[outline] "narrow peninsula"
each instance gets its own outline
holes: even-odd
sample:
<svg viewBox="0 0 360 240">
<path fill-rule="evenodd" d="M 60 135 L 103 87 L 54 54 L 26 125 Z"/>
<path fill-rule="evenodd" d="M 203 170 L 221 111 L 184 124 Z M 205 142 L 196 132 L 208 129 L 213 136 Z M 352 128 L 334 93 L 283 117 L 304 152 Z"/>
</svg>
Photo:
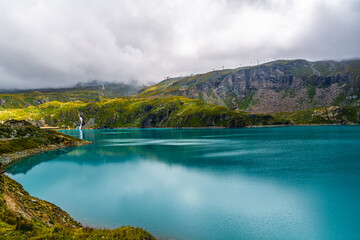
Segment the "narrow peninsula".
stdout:
<svg viewBox="0 0 360 240">
<path fill-rule="evenodd" d="M 0 162 L 6 165 L 14 161 L 40 153 L 61 148 L 79 146 L 91 143 L 90 142 L 72 137 L 56 131 L 47 129 L 41 129 L 24 120 L 19 121 L 17 120 L 8 120 L 0 125 Z"/>
</svg>

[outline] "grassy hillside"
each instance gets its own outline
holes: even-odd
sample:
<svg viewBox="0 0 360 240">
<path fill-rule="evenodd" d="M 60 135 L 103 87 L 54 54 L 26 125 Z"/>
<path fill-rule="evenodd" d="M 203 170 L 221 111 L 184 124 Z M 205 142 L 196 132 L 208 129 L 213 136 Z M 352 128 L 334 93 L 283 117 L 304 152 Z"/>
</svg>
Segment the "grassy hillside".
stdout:
<svg viewBox="0 0 360 240">
<path fill-rule="evenodd" d="M 127 96 L 132 94 L 141 88 L 134 84 L 132 85 L 120 83 L 102 83 L 95 81 L 89 83 L 79 84 L 75 87 L 71 88 L 45 89 L 31 90 L 22 90 L 6 91 L 0 92 L 0 110 L 15 108 L 24 108 L 30 106 L 34 106 L 53 101 L 66 102 L 78 101 L 87 102 L 103 99 Z"/>
<path fill-rule="evenodd" d="M 15 108 L 26 108 L 24 107 L 39 105 L 47 102 L 54 101 L 65 102 L 69 102 L 78 100 L 86 102 L 91 101 L 98 99 L 104 98 L 100 91 L 80 91 L 58 92 L 44 92 L 34 91 L 36 92 L 22 93 L 8 93 L 0 94 L 0 110 Z"/>
<path fill-rule="evenodd" d="M 12 239 L 16 240 L 27 239 L 52 239 L 50 240 L 60 239 L 64 240 L 69 239 L 112 239 L 135 240 L 155 240 L 153 236 L 140 228 L 128 227 L 122 227 L 113 230 L 101 229 L 95 229 L 84 227 L 79 223 L 74 220 L 65 212 L 53 204 L 31 196 L 23 188 L 20 184 L 3 174 L 0 174 L 0 239 Z"/>
<path fill-rule="evenodd" d="M 360 109 L 356 106 L 348 107 L 325 107 L 293 112 L 284 112 L 271 115 L 263 114 L 251 114 L 244 112 L 231 110 L 225 107 L 207 104 L 203 101 L 196 99 L 190 99 L 182 97 L 169 97 L 165 98 L 131 98 L 109 99 L 95 102 L 85 103 L 79 101 L 66 103 L 58 102 L 51 102 L 36 106 L 32 106 L 25 109 L 14 109 L 2 111 L 0 115 L 0 121 L 11 119 L 26 120 L 38 126 L 50 126 L 64 128 L 75 128 L 80 125 L 79 115 L 83 118 L 83 128 L 109 128 L 132 127 L 240 127 L 256 125 L 303 124 L 351 124 L 359 122 Z"/>
<path fill-rule="evenodd" d="M 303 110 L 315 107 L 330 106 L 334 105 L 343 106 L 349 106 L 360 105 L 360 60 L 355 60 L 339 62 L 331 61 L 310 62 L 305 60 L 281 60 L 262 64 L 257 66 L 245 67 L 235 69 L 221 70 L 186 77 L 179 79 L 171 79 L 163 81 L 153 86 L 143 89 L 135 96 L 145 97 L 183 96 L 194 99 L 200 99 L 210 104 L 225 106 L 232 109 L 236 109 L 256 113 L 271 113 L 287 111 Z"/>
<path fill-rule="evenodd" d="M 214 105 L 210 105 L 200 100 L 195 100 L 182 97 L 170 97 L 166 98 L 132 98 L 110 99 L 96 102 L 84 103 L 79 101 L 66 103 L 56 102 L 51 102 L 36 106 L 29 107 L 25 109 L 15 109 L 2 111 L 0 115 L 0 120 L 15 119 L 25 119 L 39 126 L 58 126 L 62 128 L 75 128 L 80 124 L 79 115 L 84 119 L 84 128 L 105 128 L 128 127 L 242 127 L 250 125 L 274 124 L 273 118 L 269 115 L 257 114 L 250 114 L 234 111 L 224 107 Z"/>
</svg>

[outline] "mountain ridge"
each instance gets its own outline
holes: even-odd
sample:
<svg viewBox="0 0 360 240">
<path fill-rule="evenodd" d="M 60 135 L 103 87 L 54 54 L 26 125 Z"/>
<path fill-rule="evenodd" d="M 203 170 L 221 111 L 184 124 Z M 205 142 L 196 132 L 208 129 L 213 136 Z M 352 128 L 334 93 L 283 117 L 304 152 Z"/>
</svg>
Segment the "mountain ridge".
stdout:
<svg viewBox="0 0 360 240">
<path fill-rule="evenodd" d="M 182 96 L 194 99 L 200 99 L 210 104 L 214 104 L 253 113 L 270 113 L 303 110 L 315 107 L 319 107 L 337 105 L 341 106 L 360 105 L 360 59 L 339 61 L 339 62 L 330 60 L 313 62 L 301 59 L 296 60 L 279 60 L 255 66 L 242 67 L 234 69 L 219 70 L 178 79 L 169 79 L 138 91 L 134 96 L 143 97 Z"/>
</svg>

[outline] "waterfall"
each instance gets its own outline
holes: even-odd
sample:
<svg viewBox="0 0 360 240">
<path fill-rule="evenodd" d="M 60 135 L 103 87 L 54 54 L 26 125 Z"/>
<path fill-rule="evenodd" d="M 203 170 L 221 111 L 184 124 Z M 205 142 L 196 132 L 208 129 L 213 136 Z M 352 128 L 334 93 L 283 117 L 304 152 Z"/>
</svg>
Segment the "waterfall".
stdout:
<svg viewBox="0 0 360 240">
<path fill-rule="evenodd" d="M 80 114 L 79 112 L 78 116 L 79 114 L 80 124 L 78 128 L 80 131 L 82 129 L 83 123 L 83 118 Z"/>
<path fill-rule="evenodd" d="M 80 133 L 79 138 L 83 140 L 83 130 L 80 129 L 79 132 Z"/>
</svg>

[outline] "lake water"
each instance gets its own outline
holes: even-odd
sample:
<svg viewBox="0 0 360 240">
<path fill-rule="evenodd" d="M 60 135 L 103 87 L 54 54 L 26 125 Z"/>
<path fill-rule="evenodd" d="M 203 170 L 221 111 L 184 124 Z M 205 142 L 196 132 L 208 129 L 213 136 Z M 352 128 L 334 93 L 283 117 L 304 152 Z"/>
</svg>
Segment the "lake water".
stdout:
<svg viewBox="0 0 360 240">
<path fill-rule="evenodd" d="M 24 186 L 33 195 L 56 204 L 82 223 L 90 226 L 114 228 L 124 225 L 140 226 L 159 238 L 184 240 L 207 239 L 287 239 L 321 240 L 336 239 L 360 239 L 360 126 L 306 126 L 292 127 L 229 129 L 138 129 L 62 131 L 67 134 L 93 141 L 91 145 L 54 151 L 29 158 L 8 168 L 9 175 Z"/>
</svg>

